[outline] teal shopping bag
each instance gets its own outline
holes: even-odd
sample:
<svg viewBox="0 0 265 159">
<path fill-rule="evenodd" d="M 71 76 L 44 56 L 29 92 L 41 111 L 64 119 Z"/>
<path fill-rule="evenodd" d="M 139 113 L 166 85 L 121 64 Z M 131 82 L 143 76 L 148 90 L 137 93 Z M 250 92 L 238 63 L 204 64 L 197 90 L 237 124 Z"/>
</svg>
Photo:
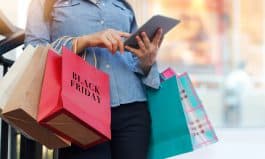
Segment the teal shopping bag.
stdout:
<svg viewBox="0 0 265 159">
<path fill-rule="evenodd" d="M 151 88 L 147 88 L 147 93 L 149 110 L 151 115 L 152 122 L 151 127 L 151 139 L 149 153 L 149 159 L 162 159 L 184 153 L 192 151 L 193 149 L 192 143 L 189 130 L 187 124 L 184 111 L 181 102 L 180 94 L 179 94 L 176 76 L 173 77 L 162 82 L 159 91 Z"/>
</svg>

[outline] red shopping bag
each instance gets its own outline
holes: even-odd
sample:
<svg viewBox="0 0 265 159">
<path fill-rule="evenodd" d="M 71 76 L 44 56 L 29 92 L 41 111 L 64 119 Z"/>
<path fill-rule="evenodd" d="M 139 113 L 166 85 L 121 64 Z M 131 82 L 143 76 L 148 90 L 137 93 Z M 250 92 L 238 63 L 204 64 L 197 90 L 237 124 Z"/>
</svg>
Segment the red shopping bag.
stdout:
<svg viewBox="0 0 265 159">
<path fill-rule="evenodd" d="M 38 122 L 76 144 L 84 148 L 103 142 L 111 138 L 110 125 L 110 101 L 109 78 L 107 74 L 90 65 L 81 58 L 64 47 L 62 50 L 62 57 L 51 50 L 49 50 L 47 60 L 45 74 L 43 83 L 38 115 Z"/>
</svg>

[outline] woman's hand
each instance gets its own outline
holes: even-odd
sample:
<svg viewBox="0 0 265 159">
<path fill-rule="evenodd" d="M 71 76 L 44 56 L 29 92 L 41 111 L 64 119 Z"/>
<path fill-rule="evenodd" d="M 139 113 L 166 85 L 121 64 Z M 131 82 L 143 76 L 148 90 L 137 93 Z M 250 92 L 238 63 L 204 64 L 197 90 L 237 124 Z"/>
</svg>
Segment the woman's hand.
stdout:
<svg viewBox="0 0 265 159">
<path fill-rule="evenodd" d="M 92 34 L 79 37 L 77 52 L 81 52 L 83 50 L 87 47 L 101 47 L 106 48 L 111 52 L 114 54 L 118 49 L 122 54 L 124 51 L 124 45 L 122 39 L 122 37 L 128 38 L 130 35 L 131 34 L 112 29 L 108 29 L 106 30 Z"/>
<path fill-rule="evenodd" d="M 141 67 L 146 75 L 149 71 L 152 65 L 155 63 L 157 54 L 160 46 L 163 40 L 162 33 L 163 32 L 161 28 L 156 32 L 156 33 L 155 37 L 154 37 L 151 42 L 150 40 L 145 32 L 141 33 L 141 38 L 140 36 L 136 36 L 136 39 L 138 43 L 139 47 L 139 49 L 136 49 L 129 46 L 125 46 L 125 48 L 134 54 L 139 58 Z"/>
</svg>

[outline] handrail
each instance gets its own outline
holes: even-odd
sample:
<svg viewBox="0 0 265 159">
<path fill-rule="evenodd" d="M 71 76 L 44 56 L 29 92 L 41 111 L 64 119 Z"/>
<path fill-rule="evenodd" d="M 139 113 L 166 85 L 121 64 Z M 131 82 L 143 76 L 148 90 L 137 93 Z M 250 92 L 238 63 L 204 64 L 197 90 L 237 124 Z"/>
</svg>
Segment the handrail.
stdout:
<svg viewBox="0 0 265 159">
<path fill-rule="evenodd" d="M 6 36 L 6 38 L 0 41 L 0 55 L 2 55 L 15 48 L 23 44 L 24 42 L 25 34 L 24 30 L 20 30 L 17 32 L 13 33 L 8 36 Z"/>
</svg>

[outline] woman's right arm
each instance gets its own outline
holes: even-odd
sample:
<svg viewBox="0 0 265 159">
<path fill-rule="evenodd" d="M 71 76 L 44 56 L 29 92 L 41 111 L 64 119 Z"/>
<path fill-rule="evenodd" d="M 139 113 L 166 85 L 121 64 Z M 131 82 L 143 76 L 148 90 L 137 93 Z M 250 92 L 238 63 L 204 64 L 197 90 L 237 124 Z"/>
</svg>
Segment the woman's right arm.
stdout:
<svg viewBox="0 0 265 159">
<path fill-rule="evenodd" d="M 53 43 L 58 43 L 59 48 L 63 45 L 72 50 L 73 48 L 73 43 L 78 39 L 78 44 L 76 49 L 78 53 L 82 52 L 88 47 L 100 47 L 107 48 L 110 52 L 114 53 L 118 50 L 124 53 L 124 45 L 122 41 L 122 37 L 129 38 L 130 34 L 111 29 L 107 29 L 100 32 L 88 35 L 84 35 L 79 37 L 75 37 L 69 40 L 69 38 L 62 37 L 58 39 Z M 51 40 L 51 33 L 49 21 L 45 21 L 44 16 L 44 0 L 32 0 L 29 8 L 28 15 L 26 30 L 25 46 L 29 45 L 29 44 L 34 46 L 41 45 L 47 45 L 53 42 Z"/>
<path fill-rule="evenodd" d="M 122 37 L 128 38 L 130 35 L 130 34 L 123 32 L 111 29 L 107 29 L 100 32 L 97 32 L 93 34 L 81 36 L 74 39 L 74 40 L 78 40 L 77 53 L 78 53 L 82 52 L 85 48 L 90 47 L 96 47 L 94 46 L 106 48 L 111 52 L 114 54 L 117 50 L 120 50 L 121 53 L 124 53 L 124 45 L 122 41 Z"/>
<path fill-rule="evenodd" d="M 61 37 L 56 40 L 53 42 L 51 39 L 50 21 L 44 19 L 44 8 L 45 0 L 32 0 L 29 7 L 28 12 L 27 22 L 25 32 L 25 39 L 24 43 L 26 48 L 29 45 L 36 46 L 40 45 L 44 45 L 45 46 L 50 44 L 54 44 L 54 46 L 58 46 L 57 50 L 58 52 L 62 45 L 66 46 L 68 49 L 72 50 L 73 44 L 73 39 L 75 38 L 68 39 L 70 38 Z"/>
</svg>

